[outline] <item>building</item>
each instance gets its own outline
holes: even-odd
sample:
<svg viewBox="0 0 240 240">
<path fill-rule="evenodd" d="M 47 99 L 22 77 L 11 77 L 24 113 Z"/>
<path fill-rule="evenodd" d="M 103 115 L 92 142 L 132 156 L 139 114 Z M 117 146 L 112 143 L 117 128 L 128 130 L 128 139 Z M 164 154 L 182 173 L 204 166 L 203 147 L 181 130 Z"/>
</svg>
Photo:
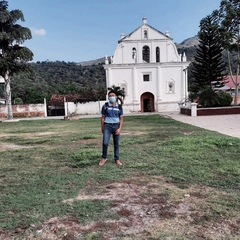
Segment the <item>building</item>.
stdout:
<svg viewBox="0 0 240 240">
<path fill-rule="evenodd" d="M 106 83 L 108 88 L 114 85 L 125 89 L 126 95 L 124 103 L 124 108 L 125 112 L 156 112 L 178 110 L 178 103 L 183 102 L 188 98 L 187 69 L 189 65 L 189 62 L 187 62 L 185 54 L 179 55 L 176 47 L 169 35 L 169 32 L 163 33 L 147 24 L 147 18 L 143 18 L 141 26 L 126 36 L 122 34 L 113 56 L 110 58 L 106 57 L 104 66 L 106 73 Z"/>
<path fill-rule="evenodd" d="M 240 76 L 229 76 L 231 75 L 225 77 L 227 78 L 224 79 L 224 83 L 225 85 L 219 90 L 223 90 L 227 92 L 232 95 L 233 99 L 232 106 L 234 103 L 234 99 L 236 87 L 237 84 L 238 86 L 238 91 L 237 91 L 238 93 L 237 104 L 240 104 L 240 86 L 239 88 L 240 80 Z"/>
</svg>

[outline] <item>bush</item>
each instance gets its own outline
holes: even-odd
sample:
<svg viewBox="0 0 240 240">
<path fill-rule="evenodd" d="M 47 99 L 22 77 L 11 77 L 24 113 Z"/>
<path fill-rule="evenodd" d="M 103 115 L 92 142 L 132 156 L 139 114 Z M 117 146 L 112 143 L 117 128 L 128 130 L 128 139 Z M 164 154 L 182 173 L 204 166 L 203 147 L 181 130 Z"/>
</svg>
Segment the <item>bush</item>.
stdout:
<svg viewBox="0 0 240 240">
<path fill-rule="evenodd" d="M 198 95 L 198 104 L 203 107 L 219 107 L 228 106 L 230 105 L 232 101 L 232 97 L 230 94 L 223 91 L 219 91 L 217 92 L 213 90 L 213 89 L 209 87 L 202 90 Z"/>
<path fill-rule="evenodd" d="M 223 91 L 220 91 L 217 93 L 219 102 L 219 106 L 227 106 L 231 105 L 232 101 L 232 96 L 230 94 Z"/>
<path fill-rule="evenodd" d="M 23 104 L 23 102 L 21 98 L 15 98 L 14 100 L 14 104 L 19 105 Z"/>
<path fill-rule="evenodd" d="M 216 92 L 211 88 L 209 87 L 210 88 L 206 88 L 201 91 L 198 96 L 198 101 L 199 105 L 201 105 L 203 107 L 213 107 L 219 105 L 218 96 Z"/>
</svg>

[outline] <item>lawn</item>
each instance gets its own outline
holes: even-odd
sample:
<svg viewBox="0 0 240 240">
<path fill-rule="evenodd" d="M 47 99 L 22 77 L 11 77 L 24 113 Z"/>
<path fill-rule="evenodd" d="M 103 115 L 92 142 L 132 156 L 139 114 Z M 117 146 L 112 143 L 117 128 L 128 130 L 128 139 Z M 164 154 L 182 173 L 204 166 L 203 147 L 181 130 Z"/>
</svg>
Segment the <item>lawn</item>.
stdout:
<svg viewBox="0 0 240 240">
<path fill-rule="evenodd" d="M 102 167 L 97 166 L 101 156 L 101 144 L 100 119 L 58 120 L 42 120 L 11 122 L 0 122 L 0 239 L 137 239 L 239 239 L 240 231 L 240 159 L 239 155 L 240 139 L 230 137 L 182 123 L 159 115 L 129 116 L 124 118 L 124 125 L 121 137 L 121 160 L 124 166 L 118 167 L 113 160 L 113 150 L 112 142 L 109 148 L 108 162 Z"/>
</svg>

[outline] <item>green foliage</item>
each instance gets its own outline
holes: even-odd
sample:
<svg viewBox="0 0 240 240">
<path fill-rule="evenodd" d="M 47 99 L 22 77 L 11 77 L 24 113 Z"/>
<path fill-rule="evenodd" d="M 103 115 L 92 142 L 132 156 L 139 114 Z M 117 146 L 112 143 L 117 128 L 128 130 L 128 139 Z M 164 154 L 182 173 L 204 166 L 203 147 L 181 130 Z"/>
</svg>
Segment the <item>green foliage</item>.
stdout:
<svg viewBox="0 0 240 240">
<path fill-rule="evenodd" d="M 0 74 L 5 77 L 7 70 L 11 76 L 14 72 L 18 72 L 22 70 L 27 67 L 26 62 L 32 60 L 34 54 L 27 48 L 20 45 L 25 41 L 32 38 L 30 29 L 15 23 L 18 21 L 24 21 L 23 13 L 19 10 L 15 10 L 9 11 L 8 9 L 8 5 L 7 1 L 0 1 L 0 12 L 1 16 L 0 23 L 0 47 L 1 51 L 0 56 Z"/>
<path fill-rule="evenodd" d="M 29 65 L 25 64 L 29 61 L 33 60 L 33 54 L 30 49 L 21 45 L 24 41 L 32 38 L 31 32 L 29 28 L 21 26 L 20 24 L 17 24 L 17 21 L 24 21 L 24 15 L 20 10 L 16 10 L 8 11 L 8 1 L 1 1 L 0 4 L 0 66 L 0 75 L 4 77 L 6 87 L 5 89 L 6 93 L 5 97 L 8 111 L 8 119 L 13 119 L 12 107 L 11 88 L 10 81 L 10 77 L 14 74 L 22 71 L 26 71 L 29 69 Z"/>
<path fill-rule="evenodd" d="M 198 98 L 198 104 L 203 107 L 219 107 L 228 106 L 230 105 L 232 101 L 232 97 L 230 94 L 223 91 L 216 91 L 211 88 L 205 88 L 197 94 L 195 96 L 194 93 L 191 97 L 195 99 Z"/>
<path fill-rule="evenodd" d="M 223 78 L 224 74 L 223 73 L 226 68 L 223 62 L 222 57 L 222 51 L 223 49 L 221 45 L 221 39 L 215 18 L 211 16 L 208 16 L 202 20 L 200 24 L 199 39 L 200 44 L 197 49 L 193 64 L 192 71 L 192 75 L 193 79 L 190 87 L 192 92 L 198 92 L 205 88 L 212 87 L 212 84 L 214 81 L 215 87 L 221 87 L 224 83 L 220 82 Z"/>
<path fill-rule="evenodd" d="M 230 51 L 234 50 L 238 52 L 239 52 L 239 37 L 240 39 L 239 33 L 240 13 L 240 4 L 238 0 L 222 0 L 220 6 L 219 10 L 215 10 L 212 14 L 214 16 L 218 16 L 219 25 L 221 34 L 225 48 L 229 49 Z"/>
<path fill-rule="evenodd" d="M 59 61 L 54 62 L 41 62 L 33 63 L 29 64 L 34 71 L 30 73 L 23 73 L 14 75 L 12 79 L 12 97 L 15 98 L 20 97 L 24 103 L 42 103 L 45 97 L 48 101 L 53 94 L 77 94 L 103 100 L 106 98 L 105 71 L 102 65 L 82 66 L 76 63 Z"/>
<path fill-rule="evenodd" d="M 95 161 L 95 160 L 99 158 L 99 151 L 95 149 L 85 149 L 87 150 L 82 150 L 71 155 L 70 157 L 73 161 L 72 166 L 81 167 L 91 166 L 96 164 Z"/>
<path fill-rule="evenodd" d="M 220 6 L 219 10 L 215 10 L 212 14 L 212 16 L 216 16 L 218 19 L 218 24 L 224 48 L 229 52 L 227 56 L 229 69 L 231 75 L 235 74 L 239 75 L 240 59 L 240 4 L 239 0 L 222 0 Z M 234 105 L 237 105 L 238 99 L 238 87 L 239 83 L 237 79 L 233 81 L 235 88 Z"/>
<path fill-rule="evenodd" d="M 19 104 L 23 104 L 23 102 L 21 98 L 15 98 L 14 100 L 14 104 L 19 105 Z"/>
<path fill-rule="evenodd" d="M 198 97 L 198 104 L 203 107 L 213 107 L 219 105 L 217 93 L 210 87 L 203 89 L 198 95 L 199 99 Z"/>
<path fill-rule="evenodd" d="M 227 93 L 224 91 L 221 91 L 217 92 L 219 104 L 219 106 L 230 106 L 232 102 L 232 96 L 228 93 Z"/>
</svg>

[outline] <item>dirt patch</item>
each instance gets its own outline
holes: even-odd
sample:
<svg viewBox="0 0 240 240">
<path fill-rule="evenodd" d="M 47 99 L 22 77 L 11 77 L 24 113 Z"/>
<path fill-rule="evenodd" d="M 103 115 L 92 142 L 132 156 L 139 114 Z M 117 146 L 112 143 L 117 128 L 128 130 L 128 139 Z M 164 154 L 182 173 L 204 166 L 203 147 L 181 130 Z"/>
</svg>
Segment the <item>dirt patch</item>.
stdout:
<svg viewBox="0 0 240 240">
<path fill-rule="evenodd" d="M 36 146 L 31 146 L 19 145 L 12 143 L 4 143 L 0 142 L 0 151 L 11 150 L 16 150 L 21 149 L 32 148 Z M 21 136 L 25 138 L 33 138 L 39 136 L 43 136 L 57 134 L 54 132 L 39 132 L 37 133 L 22 133 Z M 17 136 L 15 137 L 19 136 L 15 134 L 7 134 L 2 133 L 4 134 L 0 134 L 0 138 L 7 137 L 12 137 Z"/>
<path fill-rule="evenodd" d="M 38 132 L 36 133 L 21 133 L 21 136 L 31 138 L 29 137 L 39 136 L 52 135 L 57 133 L 55 132 Z M 2 133 L 1 135 L 0 133 L 0 137 L 8 137 L 17 136 L 19 135 L 8 133 Z"/>
<path fill-rule="evenodd" d="M 22 145 L 10 144 L 6 144 L 0 143 L 0 151 L 11 150 L 16 150 L 21 149 L 32 148 L 36 146 L 26 146 Z"/>
<path fill-rule="evenodd" d="M 146 134 L 146 132 L 136 131 L 130 132 L 132 131 L 123 131 L 122 130 L 121 135 L 139 135 Z"/>
<path fill-rule="evenodd" d="M 114 219 L 104 219 L 94 222 L 90 222 L 84 225 L 79 223 L 77 219 L 66 217 L 60 218 L 54 217 L 45 222 L 42 226 L 35 230 L 35 238 L 33 234 L 28 235 L 28 239 L 80 239 L 88 236 L 88 239 L 186 239 L 209 239 L 213 240 L 222 239 L 238 239 L 240 232 L 240 216 L 235 219 L 226 219 L 219 217 L 216 221 L 206 215 L 211 207 L 208 201 L 208 197 L 218 193 L 217 190 L 206 187 L 194 186 L 188 189 L 180 189 L 174 185 L 167 182 L 162 177 L 145 177 L 141 176 L 105 185 L 93 190 L 88 188 L 84 189 L 74 198 L 65 200 L 64 203 L 71 205 L 76 201 L 87 200 L 99 201 L 100 200 L 108 200 L 112 203 L 110 211 L 116 216 Z"/>
<path fill-rule="evenodd" d="M 183 133 L 185 135 L 191 135 L 195 133 L 195 131 L 188 130 L 184 130 Z"/>
<path fill-rule="evenodd" d="M 14 149 L 31 148 L 35 146 L 27 146 L 19 145 L 11 143 L 4 143 L 0 142 L 0 150 L 10 149 Z M 30 139 L 33 138 L 40 136 L 43 136 L 57 134 L 54 132 L 40 132 L 36 133 L 23 133 L 22 132 L 21 137 Z M 0 138 L 9 137 L 17 137 L 20 135 L 5 133 L 7 134 L 0 134 Z"/>
<path fill-rule="evenodd" d="M 43 132 L 39 133 L 34 133 L 33 136 L 43 136 L 50 135 L 54 135 L 57 133 L 55 132 Z"/>
<path fill-rule="evenodd" d="M 88 144 L 92 144 L 98 146 L 96 147 L 101 147 L 102 145 L 102 139 L 85 139 L 77 141 L 78 144 L 84 144 L 84 145 Z"/>
<path fill-rule="evenodd" d="M 102 138 L 97 138 L 99 139 L 86 139 L 78 140 L 77 143 L 80 144 L 93 144 L 97 146 L 97 147 L 101 147 L 102 145 Z M 138 135 L 147 134 L 144 132 L 136 131 L 132 132 L 125 131 L 121 132 L 121 135 Z"/>
</svg>

